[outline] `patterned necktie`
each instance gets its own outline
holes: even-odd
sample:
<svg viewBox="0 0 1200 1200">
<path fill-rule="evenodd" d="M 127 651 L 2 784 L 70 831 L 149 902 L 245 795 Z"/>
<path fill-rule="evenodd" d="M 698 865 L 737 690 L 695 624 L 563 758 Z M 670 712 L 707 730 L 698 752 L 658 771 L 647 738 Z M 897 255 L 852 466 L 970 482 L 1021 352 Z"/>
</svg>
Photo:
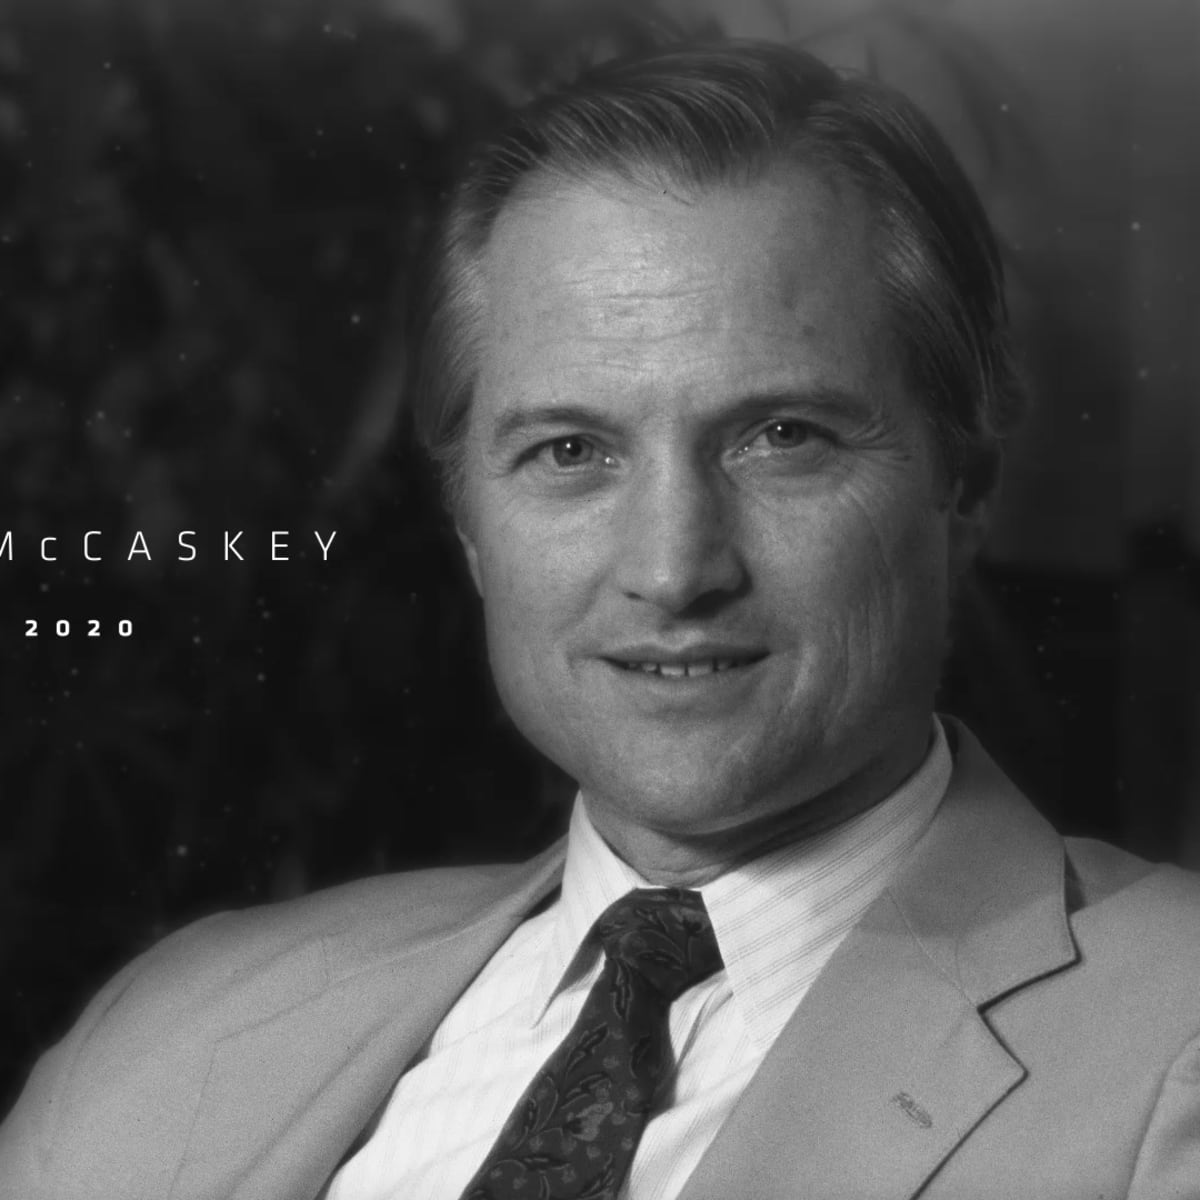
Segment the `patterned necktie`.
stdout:
<svg viewBox="0 0 1200 1200">
<path fill-rule="evenodd" d="M 607 956 L 602 974 L 589 993 L 576 1023 L 533 1080 L 506 1122 L 493 1148 L 463 1194 L 463 1200 L 614 1200 L 629 1168 L 659 1085 L 671 1063 L 667 1018 L 670 1005 L 677 996 L 721 967 L 720 953 L 700 894 L 680 889 L 644 889 L 631 892 L 605 910 L 592 929 Z"/>
</svg>

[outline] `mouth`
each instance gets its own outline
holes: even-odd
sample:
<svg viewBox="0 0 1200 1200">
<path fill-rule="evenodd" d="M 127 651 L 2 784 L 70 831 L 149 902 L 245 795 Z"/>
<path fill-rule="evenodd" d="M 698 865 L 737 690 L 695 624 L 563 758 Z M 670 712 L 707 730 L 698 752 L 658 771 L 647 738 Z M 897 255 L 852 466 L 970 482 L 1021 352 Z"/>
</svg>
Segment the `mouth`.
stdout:
<svg viewBox="0 0 1200 1200">
<path fill-rule="evenodd" d="M 668 679 L 683 679 L 721 674 L 751 666 L 765 658 L 766 654 L 750 654 L 736 657 L 727 656 L 683 659 L 632 659 L 610 658 L 606 660 L 615 667 L 626 672 L 656 676 Z"/>
</svg>

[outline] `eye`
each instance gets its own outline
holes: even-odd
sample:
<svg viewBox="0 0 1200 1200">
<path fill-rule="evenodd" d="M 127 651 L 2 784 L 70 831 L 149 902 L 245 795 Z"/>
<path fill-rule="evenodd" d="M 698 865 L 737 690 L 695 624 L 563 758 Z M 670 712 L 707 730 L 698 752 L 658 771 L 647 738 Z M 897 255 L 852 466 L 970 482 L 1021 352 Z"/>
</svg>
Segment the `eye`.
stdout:
<svg viewBox="0 0 1200 1200">
<path fill-rule="evenodd" d="M 821 429 L 806 421 L 796 418 L 778 418 L 761 425 L 751 433 L 738 451 L 739 455 L 756 454 L 768 454 L 774 451 L 795 451 L 806 447 L 815 448 L 828 442 L 828 437 Z"/>
<path fill-rule="evenodd" d="M 797 420 L 785 419 L 774 421 L 761 431 L 769 446 L 779 449 L 791 449 L 799 447 L 809 441 L 814 432 L 811 426 Z"/>
<path fill-rule="evenodd" d="M 531 445 L 518 456 L 516 466 L 532 472 L 532 478 L 548 486 L 590 486 L 600 483 L 617 464 L 602 440 L 590 434 L 566 433 Z"/>
<path fill-rule="evenodd" d="M 553 439 L 539 448 L 539 454 L 548 456 L 553 465 L 561 469 L 570 469 L 589 465 L 595 459 L 597 452 L 593 444 L 582 437 L 573 435 Z"/>
</svg>

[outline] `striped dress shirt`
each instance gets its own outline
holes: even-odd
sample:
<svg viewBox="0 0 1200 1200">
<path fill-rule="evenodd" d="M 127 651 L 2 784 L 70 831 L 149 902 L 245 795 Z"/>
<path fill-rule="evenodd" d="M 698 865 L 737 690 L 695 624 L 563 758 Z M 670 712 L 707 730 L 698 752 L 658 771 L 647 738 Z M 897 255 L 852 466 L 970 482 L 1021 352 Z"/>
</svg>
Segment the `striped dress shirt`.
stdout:
<svg viewBox="0 0 1200 1200">
<path fill-rule="evenodd" d="M 926 829 L 948 785 L 952 762 L 944 733 L 937 721 L 930 750 L 922 764 L 891 797 L 836 827 L 732 870 L 701 887 L 726 967 L 679 997 L 669 1011 L 669 1031 L 677 1068 L 661 1109 L 651 1114 L 621 1194 L 623 1200 L 669 1200 L 677 1196 L 773 1043 L 825 963 Z M 647 883 L 609 849 L 588 818 L 585 800 L 577 800 L 572 814 L 562 888 L 554 902 L 519 926 L 445 1016 L 421 1057 L 399 1080 L 370 1139 L 334 1177 L 327 1200 L 456 1200 L 488 1152 L 529 1081 L 570 1029 L 602 967 L 601 955 L 586 938 L 592 924 L 611 902 Z"/>
</svg>

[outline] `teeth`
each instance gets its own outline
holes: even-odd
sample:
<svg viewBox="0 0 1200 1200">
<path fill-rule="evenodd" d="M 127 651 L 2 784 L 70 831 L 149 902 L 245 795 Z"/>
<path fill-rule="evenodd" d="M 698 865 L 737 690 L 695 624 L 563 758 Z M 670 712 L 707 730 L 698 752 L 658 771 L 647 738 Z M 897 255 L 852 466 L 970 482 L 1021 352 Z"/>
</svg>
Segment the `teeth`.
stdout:
<svg viewBox="0 0 1200 1200">
<path fill-rule="evenodd" d="M 675 663 L 636 662 L 624 664 L 627 670 L 644 672 L 670 678 L 679 678 L 701 676 L 728 670 L 738 665 L 738 659 L 715 659 L 685 664 Z"/>
</svg>

